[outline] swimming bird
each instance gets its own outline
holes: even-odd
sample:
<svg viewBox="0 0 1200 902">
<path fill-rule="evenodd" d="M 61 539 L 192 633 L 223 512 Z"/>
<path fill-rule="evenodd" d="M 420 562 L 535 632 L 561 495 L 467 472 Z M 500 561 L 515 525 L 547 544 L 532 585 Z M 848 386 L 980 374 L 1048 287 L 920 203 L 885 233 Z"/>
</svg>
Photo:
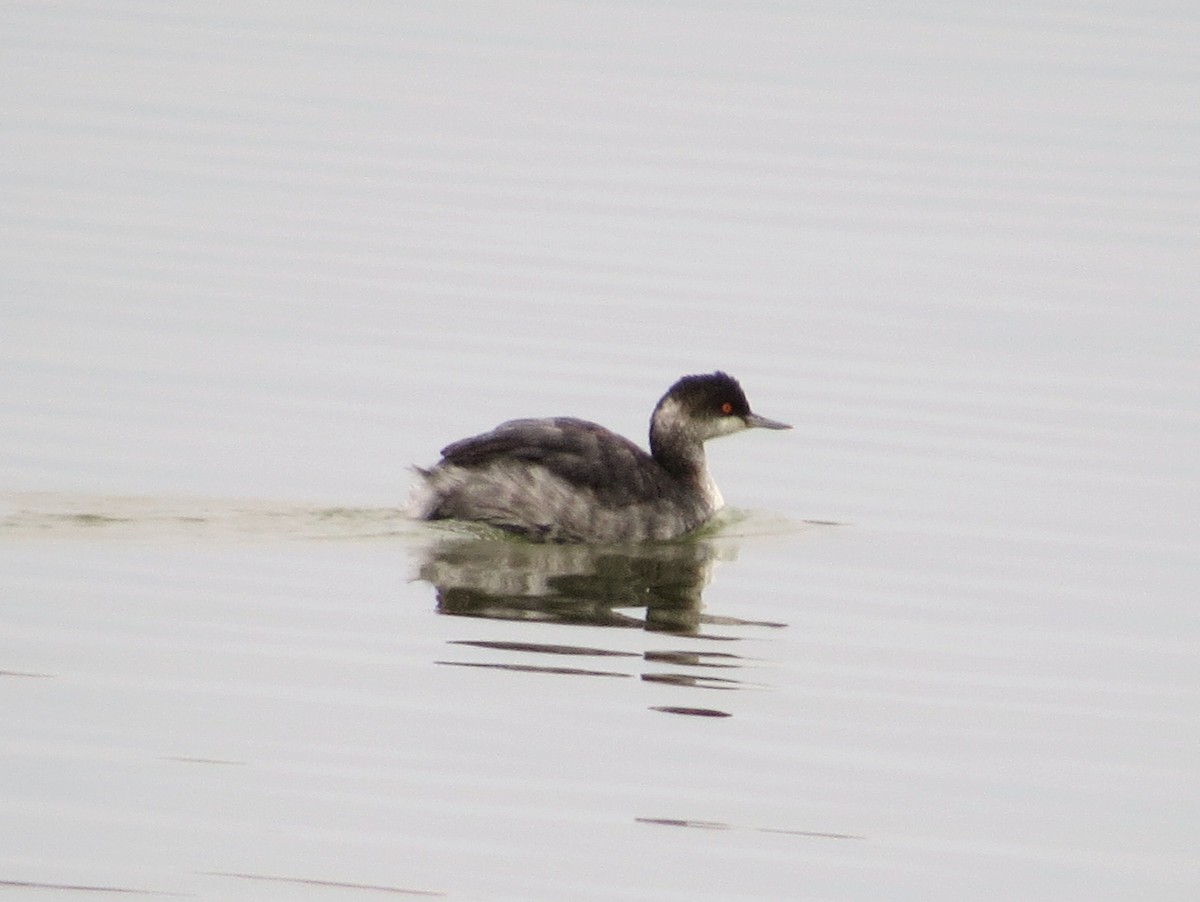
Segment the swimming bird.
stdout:
<svg viewBox="0 0 1200 902">
<path fill-rule="evenodd" d="M 790 425 L 753 414 L 741 386 L 732 376 L 719 372 L 685 376 L 674 383 L 657 403 L 650 418 L 649 454 L 627 439 L 595 423 L 568 417 L 511 420 L 486 433 L 454 442 L 441 450 L 441 460 L 431 468 L 416 468 L 419 478 L 409 510 L 424 520 L 453 519 L 483 523 L 540 542 L 620 543 L 674 539 L 703 525 L 725 504 L 707 468 L 703 442 L 750 428 L 791 429 Z"/>
</svg>

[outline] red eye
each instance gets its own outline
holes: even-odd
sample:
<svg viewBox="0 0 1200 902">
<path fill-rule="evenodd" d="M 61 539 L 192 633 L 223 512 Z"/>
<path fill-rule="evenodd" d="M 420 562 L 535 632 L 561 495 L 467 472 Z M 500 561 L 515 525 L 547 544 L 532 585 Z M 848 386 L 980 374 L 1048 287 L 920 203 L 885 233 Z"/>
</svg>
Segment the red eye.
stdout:
<svg viewBox="0 0 1200 902">
<path fill-rule="evenodd" d="M 730 415 L 733 411 L 733 407 L 732 403 L 727 401 L 722 404 L 720 408 L 721 412 L 725 415 Z"/>
</svg>

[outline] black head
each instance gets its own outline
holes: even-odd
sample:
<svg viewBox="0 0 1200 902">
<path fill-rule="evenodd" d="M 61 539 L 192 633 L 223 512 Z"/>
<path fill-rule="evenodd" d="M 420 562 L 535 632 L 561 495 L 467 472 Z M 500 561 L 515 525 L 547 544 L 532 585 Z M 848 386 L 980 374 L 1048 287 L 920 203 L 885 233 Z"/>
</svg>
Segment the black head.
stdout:
<svg viewBox="0 0 1200 902">
<path fill-rule="evenodd" d="M 710 438 L 750 428 L 787 429 L 791 427 L 783 423 L 762 417 L 752 412 L 744 392 L 737 380 L 722 371 L 712 373 L 684 376 L 673 385 L 659 402 L 656 411 L 670 408 L 696 422 L 709 424 L 699 430 L 702 438 Z"/>
<path fill-rule="evenodd" d="M 716 417 L 733 415 L 744 416 L 750 413 L 749 403 L 738 381 L 724 372 L 719 371 L 709 374 L 688 375 L 679 379 L 667 392 L 665 397 L 674 399 L 694 415 Z"/>
</svg>

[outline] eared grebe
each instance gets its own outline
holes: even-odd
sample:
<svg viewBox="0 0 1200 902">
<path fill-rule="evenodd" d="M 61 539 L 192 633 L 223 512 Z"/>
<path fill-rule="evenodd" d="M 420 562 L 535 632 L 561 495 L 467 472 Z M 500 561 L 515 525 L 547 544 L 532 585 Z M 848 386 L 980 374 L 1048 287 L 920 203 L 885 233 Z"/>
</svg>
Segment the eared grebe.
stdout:
<svg viewBox="0 0 1200 902">
<path fill-rule="evenodd" d="M 458 441 L 441 450 L 442 460 L 430 469 L 417 468 L 421 478 L 410 508 L 418 518 L 477 521 L 539 541 L 612 543 L 672 539 L 703 525 L 724 503 L 707 469 L 703 441 L 751 428 L 787 429 L 791 426 L 753 414 L 738 381 L 722 372 L 684 377 L 675 383 L 655 406 L 650 423 L 650 455 L 630 441 L 598 425 L 574 418 L 522 419 L 507 421 L 491 432 Z"/>
</svg>

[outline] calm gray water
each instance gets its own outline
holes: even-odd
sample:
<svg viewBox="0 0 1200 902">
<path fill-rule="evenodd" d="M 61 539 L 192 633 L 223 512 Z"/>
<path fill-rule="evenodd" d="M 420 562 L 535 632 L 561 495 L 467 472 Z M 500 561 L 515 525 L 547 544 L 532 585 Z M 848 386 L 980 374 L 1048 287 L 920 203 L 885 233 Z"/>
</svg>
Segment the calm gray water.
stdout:
<svg viewBox="0 0 1200 902">
<path fill-rule="evenodd" d="M 547 3 L 430 5 L 212 4 L 186 10 L 131 3 L 8 6 L 1 16 L 6 112 L 0 123 L 0 771 L 0 890 L 17 899 L 135 892 L 217 899 L 428 897 L 470 900 L 1193 900 L 1200 891 L 1200 614 L 1197 610 L 1200 486 L 1200 257 L 1200 14 L 1185 3 L 852 6 Z M 413 463 L 431 463 L 444 443 L 511 417 L 572 413 L 642 440 L 650 406 L 678 375 L 718 368 L 739 376 L 755 408 L 798 428 L 718 441 L 711 464 L 732 511 L 705 540 L 626 553 L 534 548 L 411 523 L 399 513 Z"/>
</svg>

